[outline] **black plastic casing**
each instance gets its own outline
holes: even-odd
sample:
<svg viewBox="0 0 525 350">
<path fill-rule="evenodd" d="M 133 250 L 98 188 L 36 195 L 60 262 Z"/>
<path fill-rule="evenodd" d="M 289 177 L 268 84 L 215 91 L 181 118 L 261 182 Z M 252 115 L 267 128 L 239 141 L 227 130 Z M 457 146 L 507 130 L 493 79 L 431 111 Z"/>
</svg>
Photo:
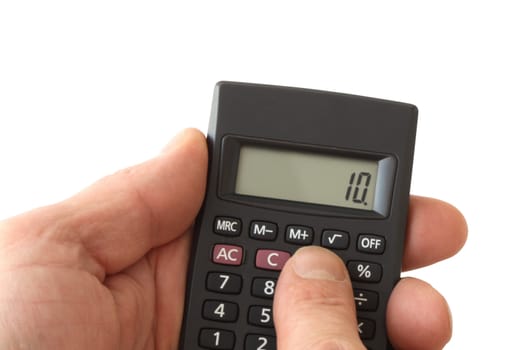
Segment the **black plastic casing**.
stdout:
<svg viewBox="0 0 525 350">
<path fill-rule="evenodd" d="M 284 231 L 287 225 L 303 225 L 314 229 L 314 245 L 321 245 L 321 234 L 324 229 L 342 230 L 350 233 L 350 248 L 346 250 L 333 250 L 347 264 L 349 260 L 379 263 L 382 267 L 382 277 L 379 283 L 353 282 L 353 288 L 373 291 L 379 293 L 379 305 L 376 311 L 359 311 L 357 317 L 375 321 L 375 336 L 363 342 L 371 350 L 391 349 L 386 333 L 385 312 L 389 296 L 400 276 L 408 209 L 409 194 L 417 121 L 417 107 L 408 104 L 345 94 L 295 88 L 228 82 L 221 82 L 216 85 L 208 133 L 209 165 L 206 197 L 196 223 L 188 279 L 184 320 L 181 337 L 180 350 L 199 350 L 199 331 L 204 328 L 228 330 L 235 332 L 235 350 L 243 349 L 246 334 L 276 335 L 272 328 L 260 328 L 247 323 L 249 305 L 272 305 L 272 301 L 251 296 L 251 281 L 253 277 L 277 277 L 279 273 L 255 268 L 255 251 L 260 248 L 283 250 L 292 253 L 302 246 L 284 242 Z M 369 155 L 373 158 L 387 156 L 395 159 L 394 181 L 388 210 L 380 214 L 359 210 L 290 202 L 281 200 L 269 200 L 232 194 L 228 187 L 235 180 L 236 168 L 231 154 L 221 154 L 225 137 L 272 144 L 279 146 L 333 153 Z M 206 276 L 209 271 L 230 272 L 243 276 L 243 285 L 240 294 L 233 295 L 211 292 L 206 290 Z M 236 322 L 219 322 L 202 319 L 202 308 L 205 300 L 220 300 L 237 303 L 239 307 L 239 316 Z M 212 262 L 212 251 L 215 244 L 241 245 L 244 249 L 243 263 L 239 266 L 219 265 Z M 252 220 L 269 221 L 278 225 L 277 240 L 270 242 L 254 240 L 247 235 Z M 240 237 L 229 237 L 213 233 L 214 219 L 219 216 L 241 218 L 243 224 Z M 356 250 L 358 234 L 367 233 L 383 236 L 386 242 L 384 254 L 370 254 Z"/>
</svg>

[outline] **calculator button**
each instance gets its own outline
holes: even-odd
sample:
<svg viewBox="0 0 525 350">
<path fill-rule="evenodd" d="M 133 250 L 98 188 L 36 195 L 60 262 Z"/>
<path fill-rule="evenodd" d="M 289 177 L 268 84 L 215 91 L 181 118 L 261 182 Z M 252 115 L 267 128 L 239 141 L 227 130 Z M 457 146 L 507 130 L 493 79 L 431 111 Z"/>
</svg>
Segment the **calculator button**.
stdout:
<svg viewBox="0 0 525 350">
<path fill-rule="evenodd" d="M 358 289 L 354 289 L 354 297 L 356 308 L 356 310 L 361 311 L 373 311 L 377 310 L 379 297 L 378 293 L 370 291 Z"/>
<path fill-rule="evenodd" d="M 206 288 L 211 291 L 228 294 L 239 294 L 241 290 L 242 284 L 242 280 L 241 276 L 234 274 L 230 273 L 214 272 L 210 272 L 207 276 L 206 284 Z"/>
<path fill-rule="evenodd" d="M 252 295 L 257 297 L 270 299 L 273 298 L 277 281 L 276 279 L 268 278 L 254 278 L 252 285 Z"/>
<path fill-rule="evenodd" d="M 272 308 L 269 306 L 251 306 L 249 310 L 248 317 L 248 322 L 253 325 L 265 327 L 273 327 L 273 323 Z"/>
<path fill-rule="evenodd" d="M 199 345 L 204 348 L 209 349 L 226 350 L 230 350 L 234 348 L 235 342 L 235 336 L 233 332 L 225 330 L 215 329 L 201 329 L 199 336 Z"/>
<path fill-rule="evenodd" d="M 240 219 L 229 217 L 216 217 L 214 223 L 214 232 L 218 234 L 229 236 L 237 236 L 241 234 L 242 224 Z"/>
<path fill-rule="evenodd" d="M 374 337 L 375 331 L 375 322 L 371 320 L 358 318 L 357 323 L 358 321 L 358 332 L 360 336 L 361 339 L 371 339 Z"/>
<path fill-rule="evenodd" d="M 270 241 L 276 239 L 278 228 L 276 224 L 274 223 L 262 221 L 253 221 L 251 224 L 249 233 L 250 237 L 255 239 L 262 240 L 266 240 Z"/>
<path fill-rule="evenodd" d="M 276 338 L 273 336 L 253 334 L 249 334 L 246 338 L 245 345 L 244 349 L 271 350 L 276 350 Z"/>
<path fill-rule="evenodd" d="M 204 318 L 209 320 L 227 322 L 233 322 L 237 320 L 239 310 L 238 305 L 234 303 L 214 300 L 208 300 L 204 302 L 203 309 L 202 313 Z"/>
<path fill-rule="evenodd" d="M 381 278 L 382 274 L 382 269 L 380 265 L 375 263 L 356 261 L 351 261 L 347 263 L 350 276 L 352 281 L 369 282 L 379 282 Z"/>
<path fill-rule="evenodd" d="M 282 251 L 276 250 L 261 249 L 257 250 L 256 257 L 256 267 L 262 269 L 280 271 L 283 267 L 286 262 L 290 257 L 290 253 Z"/>
<path fill-rule="evenodd" d="M 361 234 L 358 238 L 357 246 L 357 250 L 368 253 L 377 254 L 381 254 L 384 252 L 386 243 L 385 238 L 377 235 L 367 234 Z"/>
<path fill-rule="evenodd" d="M 324 247 L 332 249 L 347 249 L 349 245 L 350 238 L 348 233 L 343 231 L 329 230 L 324 230 L 322 234 L 321 245 Z"/>
<path fill-rule="evenodd" d="M 307 226 L 289 225 L 286 230 L 286 234 L 285 238 L 286 242 L 303 245 L 310 245 L 313 241 L 313 229 Z"/>
<path fill-rule="evenodd" d="M 230 265 L 241 265 L 243 256 L 243 248 L 239 246 L 232 245 L 216 244 L 213 250 L 213 262 L 217 264 Z"/>
</svg>

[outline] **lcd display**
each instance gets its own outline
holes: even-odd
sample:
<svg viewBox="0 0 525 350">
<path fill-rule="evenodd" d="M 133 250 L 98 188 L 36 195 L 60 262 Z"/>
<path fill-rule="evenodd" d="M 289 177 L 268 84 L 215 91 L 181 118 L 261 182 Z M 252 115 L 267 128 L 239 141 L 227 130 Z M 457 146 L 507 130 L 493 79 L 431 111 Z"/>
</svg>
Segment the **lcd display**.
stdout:
<svg viewBox="0 0 525 350">
<path fill-rule="evenodd" d="M 240 150 L 235 187 L 236 194 L 275 199 L 372 211 L 374 207 L 378 175 L 379 161 L 367 159 L 330 154 L 291 150 L 271 147 L 265 147 L 250 145 L 242 145 Z"/>
</svg>

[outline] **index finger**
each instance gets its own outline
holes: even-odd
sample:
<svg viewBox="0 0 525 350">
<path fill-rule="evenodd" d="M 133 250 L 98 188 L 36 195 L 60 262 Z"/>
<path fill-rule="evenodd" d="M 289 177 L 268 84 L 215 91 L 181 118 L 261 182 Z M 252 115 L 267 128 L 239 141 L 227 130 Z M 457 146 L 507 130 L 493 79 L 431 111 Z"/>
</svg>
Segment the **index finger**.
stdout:
<svg viewBox="0 0 525 350">
<path fill-rule="evenodd" d="M 427 266 L 455 255 L 464 246 L 467 236 L 467 225 L 464 217 L 459 210 L 450 204 L 437 199 L 417 196 L 411 196 L 410 201 L 408 223 L 405 241 L 405 248 L 403 262 L 403 270 L 405 271 L 422 267 Z"/>
</svg>

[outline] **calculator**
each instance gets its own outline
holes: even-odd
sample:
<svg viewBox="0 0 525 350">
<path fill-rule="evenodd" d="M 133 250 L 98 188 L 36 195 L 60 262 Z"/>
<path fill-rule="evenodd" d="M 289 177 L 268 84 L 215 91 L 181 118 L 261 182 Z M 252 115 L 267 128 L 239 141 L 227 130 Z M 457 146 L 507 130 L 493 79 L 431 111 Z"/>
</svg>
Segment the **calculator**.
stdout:
<svg viewBox="0 0 525 350">
<path fill-rule="evenodd" d="M 327 248 L 339 256 L 347 267 L 353 285 L 359 335 L 369 350 L 391 349 L 387 336 L 385 320 L 386 307 L 391 291 L 400 278 L 418 112 L 414 105 L 354 95 L 306 89 L 233 82 L 219 82 L 215 88 L 207 138 L 209 154 L 209 164 L 206 195 L 196 223 L 189 269 L 180 349 L 271 350 L 277 346 L 272 313 L 272 302 L 280 271 L 296 250 L 309 244 Z"/>
</svg>

